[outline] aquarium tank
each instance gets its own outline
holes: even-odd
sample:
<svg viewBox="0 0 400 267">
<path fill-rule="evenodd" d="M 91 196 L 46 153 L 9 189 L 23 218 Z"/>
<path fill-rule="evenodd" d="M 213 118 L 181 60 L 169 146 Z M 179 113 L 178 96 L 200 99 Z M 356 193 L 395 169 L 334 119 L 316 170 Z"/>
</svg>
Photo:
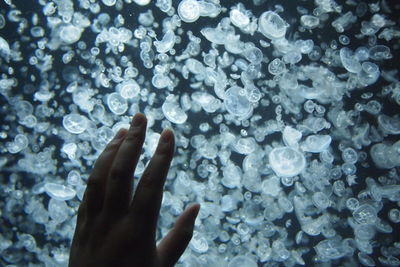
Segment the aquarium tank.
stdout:
<svg viewBox="0 0 400 267">
<path fill-rule="evenodd" d="M 133 179 L 138 180 L 154 151 L 163 128 L 172 128 L 176 137 L 175 156 L 167 178 L 157 229 L 157 241 L 164 237 L 185 207 L 194 201 L 201 204 L 192 240 L 176 267 L 337 266 L 400 266 L 400 55 L 400 2 L 393 0 L 242 0 L 0 0 L 0 266 L 67 266 L 76 217 L 90 172 L 97 157 L 119 129 L 128 127 L 133 115 L 142 111 L 148 118 L 147 138 Z"/>
</svg>

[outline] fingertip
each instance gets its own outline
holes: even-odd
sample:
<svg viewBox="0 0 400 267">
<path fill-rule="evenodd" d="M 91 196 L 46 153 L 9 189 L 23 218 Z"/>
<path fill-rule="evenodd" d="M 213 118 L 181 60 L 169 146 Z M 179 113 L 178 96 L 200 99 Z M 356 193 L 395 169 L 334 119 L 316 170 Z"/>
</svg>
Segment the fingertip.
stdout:
<svg viewBox="0 0 400 267">
<path fill-rule="evenodd" d="M 136 113 L 132 119 L 131 126 L 134 127 L 138 127 L 145 124 L 147 121 L 147 120 L 146 116 L 142 113 Z"/>
<path fill-rule="evenodd" d="M 199 212 L 201 207 L 199 203 L 192 203 L 194 204 L 190 204 L 187 208 L 187 210 L 190 210 L 191 215 L 195 218 L 197 218 Z"/>
<path fill-rule="evenodd" d="M 166 130 L 165 128 L 161 134 L 160 141 L 164 143 L 169 143 L 174 140 L 174 133 L 171 128 L 166 128 Z"/>
<path fill-rule="evenodd" d="M 193 226 L 198 215 L 200 208 L 200 204 L 198 203 L 194 203 L 189 205 L 188 206 L 183 213 L 183 217 L 185 217 L 186 224 Z"/>
</svg>

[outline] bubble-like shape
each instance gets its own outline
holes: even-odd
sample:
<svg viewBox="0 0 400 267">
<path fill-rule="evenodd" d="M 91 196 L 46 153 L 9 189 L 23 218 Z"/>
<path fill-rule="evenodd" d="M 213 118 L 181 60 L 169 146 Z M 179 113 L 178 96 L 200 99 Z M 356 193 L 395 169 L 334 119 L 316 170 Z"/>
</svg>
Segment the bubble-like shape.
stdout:
<svg viewBox="0 0 400 267">
<path fill-rule="evenodd" d="M 191 246 L 192 250 L 198 253 L 205 253 L 208 251 L 209 247 L 208 243 L 206 239 L 200 232 L 194 230 L 192 239 L 190 243 L 190 248 Z"/>
<path fill-rule="evenodd" d="M 173 123 L 180 124 L 184 123 L 187 119 L 188 117 L 186 113 L 181 109 L 176 101 L 170 101 L 167 99 L 162 106 L 162 110 L 164 115 L 167 119 Z"/>
<path fill-rule="evenodd" d="M 141 6 L 143 6 L 147 5 L 152 1 L 150 0 L 134 0 L 135 3 Z"/>
<path fill-rule="evenodd" d="M 244 117 L 251 113 L 252 109 L 252 108 L 251 104 L 247 98 L 244 94 L 244 89 L 237 86 L 233 86 L 226 91 L 225 94 L 224 104 L 228 112 L 235 116 Z"/>
<path fill-rule="evenodd" d="M 107 6 L 114 6 L 116 4 L 116 0 L 102 0 L 103 4 Z"/>
<path fill-rule="evenodd" d="M 269 162 L 273 170 L 278 176 L 285 177 L 290 177 L 295 176 L 301 173 L 304 169 L 306 165 L 306 161 L 303 154 L 297 150 L 289 147 L 278 147 L 280 148 L 275 148 L 270 152 L 269 157 Z"/>
<path fill-rule="evenodd" d="M 232 260 L 228 263 L 228 267 L 245 267 L 243 266 L 250 267 L 255 267 L 259 266 L 257 264 L 251 257 L 242 255 L 238 255 L 231 259 Z"/>
<path fill-rule="evenodd" d="M 140 87 L 138 83 L 134 80 L 127 80 L 117 86 L 117 89 L 122 97 L 126 99 L 131 99 L 135 97 L 139 94 L 140 90 Z"/>
<path fill-rule="evenodd" d="M 84 116 L 77 114 L 73 113 L 75 114 L 71 114 L 67 115 L 63 118 L 63 125 L 65 129 L 69 132 L 74 134 L 78 134 L 82 133 L 87 129 L 88 125 L 88 119 Z"/>
<path fill-rule="evenodd" d="M 340 49 L 340 57 L 343 67 L 348 71 L 352 73 L 358 73 L 360 72 L 362 67 L 361 66 L 360 62 L 353 56 L 353 52 L 348 48 L 344 47 L 345 48 Z"/>
<path fill-rule="evenodd" d="M 178 8 L 178 14 L 181 19 L 185 22 L 190 23 L 195 22 L 200 16 L 200 12 L 201 10 L 198 1 L 194 0 L 183 0 L 179 3 Z"/>
<path fill-rule="evenodd" d="M 243 28 L 247 26 L 250 23 L 250 19 L 247 14 L 238 9 L 235 8 L 230 11 L 230 19 L 232 23 L 232 24 L 239 28 Z"/>
<path fill-rule="evenodd" d="M 122 97 L 119 93 L 113 92 L 115 93 L 110 94 L 107 99 L 107 104 L 110 109 L 113 113 L 117 115 L 121 115 L 125 113 L 126 112 L 128 108 L 128 104 L 126 99 Z"/>
<path fill-rule="evenodd" d="M 353 217 L 358 223 L 363 224 L 373 224 L 376 222 L 377 218 L 377 209 L 372 206 L 368 204 L 362 204 L 364 205 L 360 205 L 353 213 Z"/>
<path fill-rule="evenodd" d="M 270 39 L 279 39 L 284 37 L 286 33 L 286 31 L 289 25 L 275 12 L 271 11 L 267 11 L 262 14 L 259 19 L 259 31 L 265 36 Z"/>
<path fill-rule="evenodd" d="M 62 201 L 69 200 L 75 197 L 76 193 L 77 192 L 73 189 L 60 184 L 52 183 L 47 183 L 44 185 L 44 189 L 45 191 L 51 198 Z"/>
<path fill-rule="evenodd" d="M 313 29 L 317 27 L 318 27 L 319 23 L 320 23 L 320 19 L 317 17 L 309 15 L 303 15 L 302 17 L 301 15 L 300 21 L 302 26 L 307 29 Z"/>
<path fill-rule="evenodd" d="M 72 44 L 78 41 L 81 37 L 82 30 L 79 28 L 71 24 L 70 24 L 62 27 L 60 31 L 60 38 L 64 43 L 68 44 Z"/>
<path fill-rule="evenodd" d="M 319 153 L 329 148 L 332 138 L 328 135 L 311 135 L 307 137 L 302 146 L 303 151 L 314 153 Z"/>
</svg>

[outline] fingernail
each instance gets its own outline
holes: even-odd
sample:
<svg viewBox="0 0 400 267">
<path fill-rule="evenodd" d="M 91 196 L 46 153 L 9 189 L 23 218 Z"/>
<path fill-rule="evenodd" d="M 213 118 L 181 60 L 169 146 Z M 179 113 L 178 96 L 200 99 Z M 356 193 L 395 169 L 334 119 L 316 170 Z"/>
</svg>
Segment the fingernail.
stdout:
<svg viewBox="0 0 400 267">
<path fill-rule="evenodd" d="M 144 124 L 145 120 L 145 117 L 141 114 L 139 113 L 134 116 L 132 126 L 135 127 L 139 127 Z"/>
<path fill-rule="evenodd" d="M 165 129 L 161 135 L 161 142 L 164 143 L 170 143 L 173 137 L 173 132 L 171 130 L 167 129 Z"/>
</svg>

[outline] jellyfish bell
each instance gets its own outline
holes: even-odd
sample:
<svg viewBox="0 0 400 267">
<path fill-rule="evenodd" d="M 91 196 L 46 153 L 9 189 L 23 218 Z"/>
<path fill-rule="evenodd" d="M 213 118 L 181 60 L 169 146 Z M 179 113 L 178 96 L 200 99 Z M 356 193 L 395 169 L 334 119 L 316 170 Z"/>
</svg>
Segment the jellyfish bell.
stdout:
<svg viewBox="0 0 400 267">
<path fill-rule="evenodd" d="M 147 5 L 152 1 L 150 0 L 134 0 L 135 3 L 141 6 L 143 6 Z"/>
</svg>

